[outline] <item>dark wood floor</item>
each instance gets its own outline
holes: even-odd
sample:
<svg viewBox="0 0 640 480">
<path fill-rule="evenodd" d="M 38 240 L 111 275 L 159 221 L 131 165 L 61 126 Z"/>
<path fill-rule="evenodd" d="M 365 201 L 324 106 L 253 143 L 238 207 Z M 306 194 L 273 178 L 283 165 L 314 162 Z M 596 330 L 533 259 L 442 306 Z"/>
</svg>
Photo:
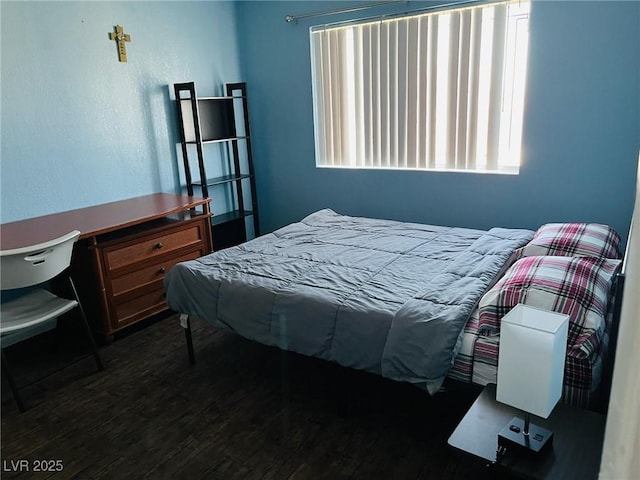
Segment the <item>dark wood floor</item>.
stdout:
<svg viewBox="0 0 640 480">
<path fill-rule="evenodd" d="M 259 345 L 199 323 L 193 324 L 197 365 L 188 366 L 183 333 L 175 316 L 163 318 L 100 349 L 107 370 L 96 373 L 92 357 L 83 358 L 60 370 L 58 364 L 79 352 L 63 342 L 52 350 L 52 336 L 44 336 L 6 350 L 20 384 L 33 382 L 22 391 L 29 410 L 20 415 L 3 380 L 1 447 L 3 478 L 160 479 L 472 479 L 492 477 L 486 469 L 448 448 L 447 439 L 479 391 L 452 390 L 431 398 L 417 388 Z M 31 469 L 35 459 L 61 460 L 64 468 L 61 473 L 12 472 L 18 460 L 28 460 Z M 33 381 L 45 371 L 46 378 Z"/>
</svg>

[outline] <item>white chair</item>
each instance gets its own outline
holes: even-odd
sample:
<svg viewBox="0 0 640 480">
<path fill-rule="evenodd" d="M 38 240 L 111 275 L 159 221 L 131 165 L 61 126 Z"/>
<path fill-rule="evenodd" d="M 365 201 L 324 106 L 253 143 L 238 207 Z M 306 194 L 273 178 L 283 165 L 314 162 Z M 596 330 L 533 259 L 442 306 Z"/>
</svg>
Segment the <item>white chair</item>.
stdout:
<svg viewBox="0 0 640 480">
<path fill-rule="evenodd" d="M 62 298 L 43 288 L 25 288 L 41 286 L 69 269 L 74 244 L 80 236 L 80 232 L 76 230 L 53 240 L 35 245 L 10 250 L 0 251 L 0 290 L 25 289 L 16 293 L 16 297 L 0 305 L 0 338 L 2 354 L 2 369 L 6 377 L 20 411 L 24 412 L 25 408 L 5 357 L 4 348 L 47 330 L 55 328 L 57 324 L 57 317 L 77 307 L 79 311 L 83 328 L 89 340 L 98 370 L 103 370 L 103 365 L 71 276 L 66 272 L 73 299 Z"/>
</svg>

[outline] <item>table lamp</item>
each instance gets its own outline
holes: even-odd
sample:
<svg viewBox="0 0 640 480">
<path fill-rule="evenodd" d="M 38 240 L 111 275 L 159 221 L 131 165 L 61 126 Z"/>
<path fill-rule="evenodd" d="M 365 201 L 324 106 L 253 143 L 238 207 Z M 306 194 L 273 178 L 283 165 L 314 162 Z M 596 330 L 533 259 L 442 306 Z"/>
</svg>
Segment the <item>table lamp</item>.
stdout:
<svg viewBox="0 0 640 480">
<path fill-rule="evenodd" d="M 502 430 L 498 436 L 498 446 L 523 448 L 535 452 L 539 452 L 552 443 L 552 432 L 530 423 L 530 414 L 547 418 L 561 397 L 563 381 L 569 319 L 567 315 L 519 304 L 502 318 L 499 348 L 496 400 L 519 409 L 525 413 L 525 418 L 514 417 Z"/>
</svg>

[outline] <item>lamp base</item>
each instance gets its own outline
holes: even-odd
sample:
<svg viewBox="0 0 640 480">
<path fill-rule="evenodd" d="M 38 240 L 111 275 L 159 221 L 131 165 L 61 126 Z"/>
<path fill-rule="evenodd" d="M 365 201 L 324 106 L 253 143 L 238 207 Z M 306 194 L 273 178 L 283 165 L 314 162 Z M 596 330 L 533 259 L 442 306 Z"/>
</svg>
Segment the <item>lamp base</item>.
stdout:
<svg viewBox="0 0 640 480">
<path fill-rule="evenodd" d="M 524 435 L 524 420 L 518 417 L 514 417 L 498 434 L 498 446 L 507 447 L 515 447 L 525 449 L 536 453 L 541 451 L 552 444 L 553 433 L 550 431 L 533 424 L 529 424 L 529 435 Z"/>
</svg>

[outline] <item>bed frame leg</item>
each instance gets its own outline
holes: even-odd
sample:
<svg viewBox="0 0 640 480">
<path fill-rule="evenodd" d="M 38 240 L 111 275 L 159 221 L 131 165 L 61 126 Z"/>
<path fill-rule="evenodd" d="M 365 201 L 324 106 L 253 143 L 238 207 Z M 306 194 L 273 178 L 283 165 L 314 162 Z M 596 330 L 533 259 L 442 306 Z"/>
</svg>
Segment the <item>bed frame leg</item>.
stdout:
<svg viewBox="0 0 640 480">
<path fill-rule="evenodd" d="M 184 328 L 188 354 L 189 362 L 193 366 L 195 363 L 195 358 L 193 346 L 192 335 L 191 331 L 189 315 L 185 314 L 180 314 L 180 325 Z"/>
</svg>

